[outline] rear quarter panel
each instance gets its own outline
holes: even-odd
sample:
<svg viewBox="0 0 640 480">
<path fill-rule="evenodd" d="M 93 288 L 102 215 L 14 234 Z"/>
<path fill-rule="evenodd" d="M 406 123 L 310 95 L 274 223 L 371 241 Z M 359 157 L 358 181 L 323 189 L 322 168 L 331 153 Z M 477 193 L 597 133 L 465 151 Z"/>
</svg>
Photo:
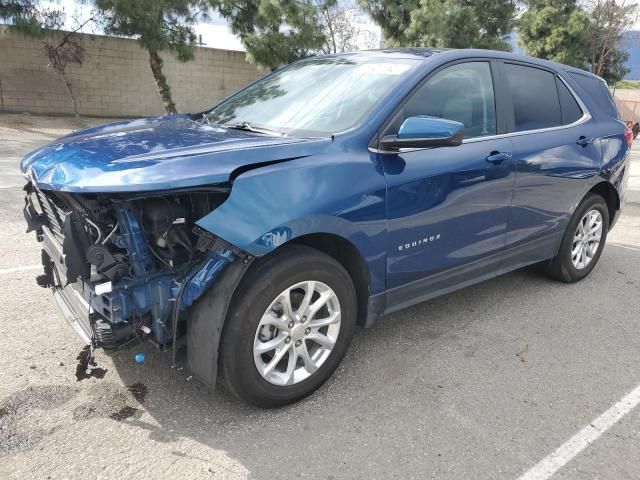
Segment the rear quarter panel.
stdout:
<svg viewBox="0 0 640 480">
<path fill-rule="evenodd" d="M 561 71 L 563 77 L 580 97 L 587 107 L 593 117 L 593 123 L 600 156 L 600 171 L 595 183 L 605 180 L 611 183 L 618 193 L 621 207 L 624 203 L 630 166 L 630 148 L 624 137 L 625 126 L 622 121 L 607 115 L 588 91 L 571 75 Z M 610 103 L 616 108 L 612 98 Z"/>
<path fill-rule="evenodd" d="M 607 135 L 600 139 L 600 144 L 602 159 L 602 165 L 601 176 L 612 184 L 618 193 L 621 208 L 624 203 L 626 198 L 627 184 L 630 172 L 631 153 L 623 134 L 619 133 L 620 127 L 619 122 L 612 121 L 608 122 L 603 122 L 603 129 Z M 606 125 L 611 122 L 614 125 Z"/>
</svg>

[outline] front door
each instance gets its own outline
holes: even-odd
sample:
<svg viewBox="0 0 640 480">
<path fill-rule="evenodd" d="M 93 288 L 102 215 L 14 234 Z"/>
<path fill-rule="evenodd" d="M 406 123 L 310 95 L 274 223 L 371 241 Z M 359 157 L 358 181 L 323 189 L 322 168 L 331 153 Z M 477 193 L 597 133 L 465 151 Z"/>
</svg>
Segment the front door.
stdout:
<svg viewBox="0 0 640 480">
<path fill-rule="evenodd" d="M 461 146 L 410 150 L 397 153 L 380 152 L 388 187 L 388 209 L 387 302 L 389 309 L 399 308 L 420 298 L 426 298 L 493 275 L 499 266 L 504 245 L 515 177 L 511 160 L 512 145 L 509 139 L 495 138 L 499 132 L 491 64 L 487 61 L 473 61 L 446 67 L 431 76 L 410 97 L 383 134 L 394 134 L 405 119 L 412 116 L 427 115 L 459 121 L 465 125 L 465 139 Z"/>
</svg>

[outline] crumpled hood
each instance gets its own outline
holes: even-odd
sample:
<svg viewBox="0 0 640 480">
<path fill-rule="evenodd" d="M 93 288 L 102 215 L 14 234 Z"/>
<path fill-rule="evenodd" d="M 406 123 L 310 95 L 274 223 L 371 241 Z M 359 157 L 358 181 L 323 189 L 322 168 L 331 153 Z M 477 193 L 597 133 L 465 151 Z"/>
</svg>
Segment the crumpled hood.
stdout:
<svg viewBox="0 0 640 480">
<path fill-rule="evenodd" d="M 40 188 L 76 192 L 120 192 L 157 190 L 187 187 L 227 182 L 235 169 L 252 164 L 298 158 L 309 154 L 309 147 L 326 140 L 268 136 L 213 126 L 191 120 L 187 115 L 178 115 L 143 119 L 116 123 L 82 130 L 61 138 L 25 157 L 21 164 L 22 173 Z"/>
</svg>

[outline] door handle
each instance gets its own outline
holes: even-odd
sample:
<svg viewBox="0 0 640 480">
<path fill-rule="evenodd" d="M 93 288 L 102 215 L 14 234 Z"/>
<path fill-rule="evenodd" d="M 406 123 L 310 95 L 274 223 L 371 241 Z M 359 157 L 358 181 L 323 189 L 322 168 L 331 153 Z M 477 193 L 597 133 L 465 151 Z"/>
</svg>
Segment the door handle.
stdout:
<svg viewBox="0 0 640 480">
<path fill-rule="evenodd" d="M 594 142 L 595 140 L 595 138 L 594 137 L 590 137 L 580 136 L 578 140 L 577 139 L 577 144 L 584 147 Z"/>
<path fill-rule="evenodd" d="M 498 165 L 505 161 L 509 161 L 512 157 L 511 153 L 504 152 L 500 152 L 494 151 L 496 152 L 491 152 L 491 154 L 490 155 L 486 157 L 486 161 L 495 165 Z"/>
</svg>

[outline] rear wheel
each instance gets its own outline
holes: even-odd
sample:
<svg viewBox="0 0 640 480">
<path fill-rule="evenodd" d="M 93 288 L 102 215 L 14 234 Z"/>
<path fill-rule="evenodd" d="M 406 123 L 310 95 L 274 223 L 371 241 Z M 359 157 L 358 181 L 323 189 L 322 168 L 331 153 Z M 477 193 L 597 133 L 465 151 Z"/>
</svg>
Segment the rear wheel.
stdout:
<svg viewBox="0 0 640 480">
<path fill-rule="evenodd" d="M 274 255 L 256 266 L 242 283 L 227 316 L 221 344 L 221 373 L 226 386 L 236 397 L 262 407 L 276 407 L 296 401 L 310 394 L 325 382 L 339 364 L 347 349 L 355 328 L 356 314 L 356 297 L 352 281 L 345 269 L 331 257 L 308 247 L 293 245 Z"/>
<path fill-rule="evenodd" d="M 568 225 L 559 250 L 555 258 L 550 261 L 547 267 L 548 273 L 553 277 L 564 282 L 571 283 L 578 281 L 585 277 L 593 270 L 599 259 L 605 244 L 609 225 L 609 215 L 607 205 L 601 196 L 594 194 L 589 194 L 577 208 Z"/>
</svg>

